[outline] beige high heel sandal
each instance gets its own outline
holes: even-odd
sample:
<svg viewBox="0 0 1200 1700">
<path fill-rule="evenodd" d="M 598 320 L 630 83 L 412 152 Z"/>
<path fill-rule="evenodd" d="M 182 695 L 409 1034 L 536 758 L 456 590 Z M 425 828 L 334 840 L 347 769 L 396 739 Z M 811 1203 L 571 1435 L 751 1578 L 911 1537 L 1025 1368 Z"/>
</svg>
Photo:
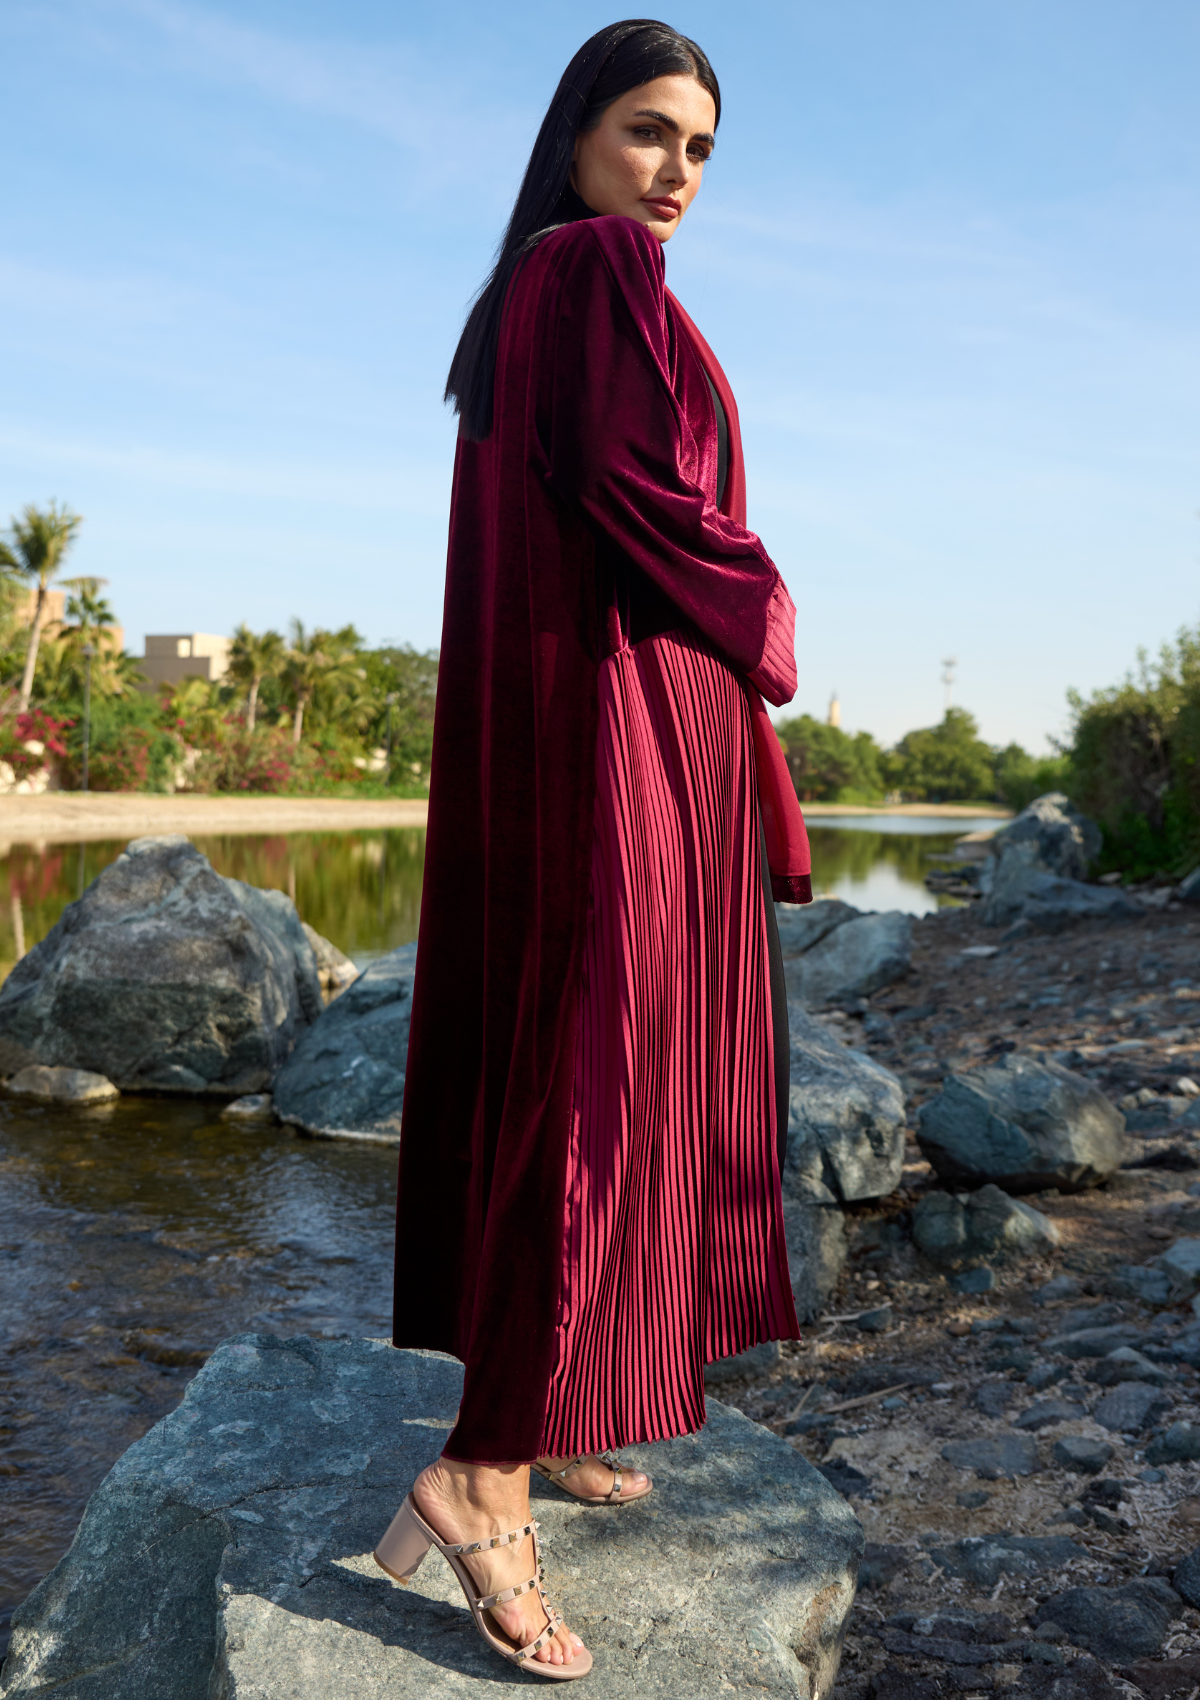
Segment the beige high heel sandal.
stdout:
<svg viewBox="0 0 1200 1700">
<path fill-rule="evenodd" d="M 652 1492 L 653 1481 L 648 1476 L 646 1486 L 630 1493 L 622 1495 L 622 1465 L 620 1459 L 611 1453 L 595 1454 L 600 1463 L 614 1471 L 614 1484 L 608 1495 L 589 1495 L 578 1493 L 567 1485 L 566 1479 L 583 1465 L 591 1455 L 582 1455 L 575 1458 L 560 1470 L 553 1471 L 535 1460 L 531 1466 L 541 1477 L 562 1488 L 574 1498 L 585 1504 L 600 1505 L 628 1504 Z"/>
<path fill-rule="evenodd" d="M 407 1586 L 431 1546 L 436 1547 L 451 1567 L 464 1591 L 476 1628 L 486 1644 L 508 1662 L 529 1673 L 555 1680 L 572 1680 L 584 1677 L 592 1668 L 592 1656 L 586 1648 L 577 1650 L 571 1663 L 556 1666 L 533 1656 L 553 1638 L 563 1620 L 546 1595 L 535 1519 L 515 1530 L 472 1543 L 444 1543 L 416 1508 L 410 1492 L 373 1553 L 375 1562 L 396 1581 Z M 474 1579 L 463 1561 L 466 1556 L 523 1541 L 526 1536 L 532 1536 L 535 1575 L 529 1580 L 489 1595 L 478 1595 Z M 508 1603 L 535 1588 L 548 1623 L 534 1640 L 522 1647 L 515 1647 L 491 1616 L 491 1607 Z"/>
</svg>

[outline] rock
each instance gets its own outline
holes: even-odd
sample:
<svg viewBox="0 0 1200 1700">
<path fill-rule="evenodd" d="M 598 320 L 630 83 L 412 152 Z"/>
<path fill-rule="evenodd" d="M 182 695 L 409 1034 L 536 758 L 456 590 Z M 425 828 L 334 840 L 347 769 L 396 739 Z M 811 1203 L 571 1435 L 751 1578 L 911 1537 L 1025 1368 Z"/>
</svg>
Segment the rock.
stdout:
<svg viewBox="0 0 1200 1700">
<path fill-rule="evenodd" d="M 0 991 L 0 1068 L 17 1071 L 35 1063 L 101 1073 L 121 1089 L 234 1095 L 266 1089 L 300 1035 L 321 1011 L 316 965 L 293 906 L 283 893 L 265 892 L 216 875 L 205 857 L 182 836 L 134 840 L 12 971 Z"/>
<path fill-rule="evenodd" d="M 818 1471 L 833 1488 L 845 1498 L 868 1495 L 872 1486 L 871 1478 L 842 1458 L 835 1458 L 817 1466 Z"/>
<path fill-rule="evenodd" d="M 813 1204 L 789 1197 L 785 1193 L 783 1204 L 784 1227 L 793 1295 L 798 1318 L 802 1323 L 814 1320 L 823 1314 L 829 1297 L 836 1288 L 848 1256 L 848 1246 L 844 1218 L 839 1208 Z"/>
<path fill-rule="evenodd" d="M 883 1588 L 906 1568 L 911 1555 L 907 1549 L 898 1545 L 867 1543 L 858 1576 L 859 1591 Z"/>
<path fill-rule="evenodd" d="M 1052 1187 L 1072 1192 L 1096 1185 L 1119 1167 L 1126 1153 L 1123 1117 L 1096 1086 L 1055 1064 L 1010 1052 L 994 1064 L 948 1077 L 942 1091 L 920 1108 L 918 1139 L 922 1152 L 943 1180 L 958 1187 L 993 1182 L 1014 1193 Z"/>
<path fill-rule="evenodd" d="M 1107 1357 L 1111 1352 L 1121 1347 L 1134 1345 L 1143 1339 L 1143 1329 L 1131 1324 L 1116 1324 L 1111 1326 L 1085 1328 L 1052 1336 L 1044 1342 L 1045 1351 L 1077 1359 Z"/>
<path fill-rule="evenodd" d="M 1164 1273 L 1171 1285 L 1172 1296 L 1176 1299 L 1190 1296 L 1200 1290 L 1200 1239 L 1185 1238 L 1175 1241 L 1156 1261 L 1158 1268 Z"/>
<path fill-rule="evenodd" d="M 820 899 L 808 905 L 776 904 L 776 917 L 784 963 L 803 954 L 837 928 L 850 921 L 860 918 L 864 912 L 840 900 L 832 899 Z"/>
<path fill-rule="evenodd" d="M 797 954 L 790 954 L 782 932 L 785 982 L 789 999 L 795 998 L 810 1009 L 861 999 L 905 976 L 911 960 L 912 917 L 899 911 L 880 914 L 860 914 L 843 920 Z"/>
<path fill-rule="evenodd" d="M 1036 1443 L 1025 1435 L 969 1438 L 949 1442 L 942 1448 L 942 1457 L 958 1469 L 973 1470 L 979 1478 L 987 1480 L 1009 1479 L 1033 1474 L 1040 1468 Z"/>
<path fill-rule="evenodd" d="M 956 1503 L 966 1509 L 980 1509 L 990 1501 L 992 1495 L 985 1490 L 969 1490 L 959 1493 L 956 1497 Z"/>
<path fill-rule="evenodd" d="M 1195 1693 L 1200 1684 L 1200 1655 L 1192 1653 L 1161 1660 L 1140 1660 L 1117 1668 L 1116 1674 L 1139 1690 L 1149 1700 L 1170 1700 L 1177 1695 L 1183 1697 Z"/>
<path fill-rule="evenodd" d="M 1099 1402 L 1092 1413 L 1094 1421 L 1110 1431 L 1120 1433 L 1135 1433 L 1152 1426 L 1169 1409 L 1170 1401 L 1160 1387 L 1137 1381 L 1130 1381 L 1118 1385 Z"/>
<path fill-rule="evenodd" d="M 1058 854 L 1046 838 L 1039 844 L 1037 828 L 1022 838 L 1017 836 L 1018 820 L 1006 833 L 994 835 L 992 843 L 996 857 L 981 914 L 985 925 L 1009 925 L 1022 922 L 1027 927 L 1054 932 L 1078 920 L 1139 918 L 1144 912 L 1140 904 L 1115 887 L 1085 884 L 1079 876 L 1061 873 L 1062 866 L 1079 866 L 1078 856 Z M 1059 865 L 1054 867 L 1044 858 L 1048 853 Z"/>
<path fill-rule="evenodd" d="M 993 1418 L 1001 1416 L 1015 1395 L 1015 1387 L 1009 1382 L 985 1382 L 976 1390 L 971 1403 L 985 1415 Z"/>
<path fill-rule="evenodd" d="M 1176 1565 L 1172 1578 L 1172 1585 L 1175 1591 L 1186 1603 L 1194 1608 L 1200 1608 L 1200 1547 L 1196 1547 Z"/>
<path fill-rule="evenodd" d="M 119 1097 L 119 1089 L 102 1074 L 74 1068 L 31 1065 L 22 1069 L 5 1082 L 6 1090 L 15 1094 L 58 1103 L 88 1104 L 113 1100 Z"/>
<path fill-rule="evenodd" d="M 273 1099 L 271 1093 L 257 1093 L 243 1096 L 229 1103 L 221 1110 L 221 1120 L 246 1121 L 274 1121 Z"/>
<path fill-rule="evenodd" d="M 304 933 L 313 951 L 317 966 L 321 990 L 327 1002 L 333 1001 L 344 989 L 359 977 L 359 971 L 351 960 L 336 947 L 305 922 L 303 926 Z"/>
<path fill-rule="evenodd" d="M 453 1576 L 434 1552 L 407 1588 L 397 1587 L 369 1556 L 416 1473 L 436 1456 L 455 1417 L 463 1379 L 459 1364 L 435 1352 L 396 1351 L 382 1342 L 242 1335 L 224 1343 L 188 1388 L 182 1404 L 125 1453 L 92 1497 L 71 1549 L 16 1613 L 6 1675 L 5 1700 L 29 1700 L 50 1690 L 65 1700 L 187 1700 L 286 1695 L 289 1700 L 425 1700 L 520 1682 L 476 1637 Z M 707 1427 L 696 1437 L 636 1448 L 637 1461 L 655 1474 L 655 1495 L 640 1516 L 623 1513 L 619 1536 L 548 1486 L 535 1488 L 549 1586 L 594 1654 L 602 1692 L 693 1700 L 727 1681 L 732 1691 L 820 1700 L 832 1686 L 864 1537 L 849 1507 L 791 1447 L 728 1407 L 709 1401 Z"/>
<path fill-rule="evenodd" d="M 1015 846 L 1024 845 L 1031 849 L 1034 863 L 1040 870 L 1072 880 L 1085 880 L 1091 864 L 1100 853 L 1102 836 L 1100 828 L 1075 808 L 1063 793 L 1049 793 L 1036 799 L 1007 824 L 997 829 L 988 841 L 987 848 L 993 858 L 1001 862 Z"/>
<path fill-rule="evenodd" d="M 981 1590 L 994 1588 L 1002 1574 L 1027 1577 L 1072 1563 L 1087 1556 L 1085 1550 L 1067 1536 L 1032 1537 L 1014 1536 L 1003 1533 L 982 1537 L 964 1537 L 947 1547 L 934 1546 L 929 1549 L 929 1557 L 952 1577 L 962 1578 Z"/>
<path fill-rule="evenodd" d="M 791 1046 L 788 1144 L 783 1177 L 784 1195 L 816 1203 L 850 1202 L 885 1196 L 898 1187 L 903 1169 L 906 1113 L 903 1089 L 897 1077 L 861 1052 L 840 1044 L 793 999 L 788 1007 Z"/>
<path fill-rule="evenodd" d="M 1108 1290 L 1119 1296 L 1131 1298 L 1150 1306 L 1163 1307 L 1170 1303 L 1171 1283 L 1169 1278 L 1163 1270 L 1130 1265 L 1122 1265 L 1113 1270 L 1106 1278 L 1105 1283 Z"/>
<path fill-rule="evenodd" d="M 1012 1422 L 1014 1427 L 1025 1431 L 1034 1432 L 1065 1421 L 1073 1421 L 1083 1417 L 1085 1413 L 1083 1405 L 1063 1400 L 1038 1401 Z"/>
<path fill-rule="evenodd" d="M 759 1376 L 768 1373 L 781 1362 L 781 1350 L 779 1342 L 769 1342 L 752 1347 L 741 1353 L 714 1361 L 705 1366 L 704 1377 L 706 1387 L 714 1387 L 749 1376 Z"/>
<path fill-rule="evenodd" d="M 949 1284 L 954 1291 L 965 1294 L 978 1294 L 993 1290 L 997 1281 L 994 1273 L 987 1265 L 980 1265 L 950 1276 Z"/>
<path fill-rule="evenodd" d="M 1179 1421 L 1169 1426 L 1164 1434 L 1155 1438 L 1147 1447 L 1145 1453 L 1146 1462 L 1151 1466 L 1200 1459 L 1200 1426 L 1187 1421 Z"/>
<path fill-rule="evenodd" d="M 1079 1280 L 1072 1276 L 1063 1274 L 1054 1277 L 1040 1288 L 1035 1295 L 1035 1302 L 1040 1305 L 1079 1297 L 1082 1292 L 1082 1286 Z"/>
<path fill-rule="evenodd" d="M 1090 1383 L 1104 1387 L 1111 1387 L 1125 1381 L 1140 1381 L 1160 1386 L 1164 1385 L 1168 1379 L 1166 1372 L 1132 1347 L 1123 1347 L 1115 1350 L 1099 1361 L 1087 1372 L 1086 1378 Z"/>
<path fill-rule="evenodd" d="M 999 1263 L 1021 1255 L 1044 1252 L 1059 1243 L 1059 1232 L 1048 1218 L 990 1184 L 966 1196 L 935 1192 L 926 1194 L 913 1209 L 913 1238 L 920 1252 L 946 1269 L 971 1263 L 985 1256 Z"/>
<path fill-rule="evenodd" d="M 893 1318 L 893 1311 L 890 1303 L 861 1313 L 855 1319 L 857 1328 L 862 1332 L 873 1333 L 884 1332 L 892 1326 Z"/>
<path fill-rule="evenodd" d="M 1149 1656 L 1160 1651 L 1171 1621 L 1181 1608 L 1179 1598 L 1163 1579 L 1146 1577 L 1124 1583 L 1119 1587 L 1075 1587 L 1046 1602 L 1037 1612 L 1037 1623 L 1052 1621 L 1064 1629 L 1073 1644 L 1111 1662 Z"/>
<path fill-rule="evenodd" d="M 1061 1380 L 1068 1372 L 1065 1366 L 1042 1362 L 1031 1367 L 1025 1378 L 1026 1384 L 1034 1390 L 1039 1391 Z"/>
<path fill-rule="evenodd" d="M 1107 1327 L 1120 1321 L 1123 1313 L 1120 1304 L 1102 1303 L 1074 1307 L 1062 1313 L 1058 1319 L 1057 1333 L 1066 1334 Z"/>
<path fill-rule="evenodd" d="M 274 1084 L 274 1107 L 279 1119 L 318 1136 L 395 1144 L 399 1138 L 417 945 L 409 944 L 391 951 L 371 964 L 326 1010 L 299 1043 Z"/>
<path fill-rule="evenodd" d="M 1077 1474 L 1098 1475 L 1114 1455 L 1114 1447 L 1108 1443 L 1080 1436 L 1065 1436 L 1055 1442 L 1052 1452 L 1053 1463 Z"/>
</svg>

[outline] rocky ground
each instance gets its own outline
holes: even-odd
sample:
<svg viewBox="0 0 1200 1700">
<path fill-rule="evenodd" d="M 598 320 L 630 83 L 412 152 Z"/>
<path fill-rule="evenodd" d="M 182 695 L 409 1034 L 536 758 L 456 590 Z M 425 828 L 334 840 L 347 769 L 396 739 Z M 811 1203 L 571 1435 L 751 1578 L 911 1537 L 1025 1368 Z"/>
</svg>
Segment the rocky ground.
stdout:
<svg viewBox="0 0 1200 1700">
<path fill-rule="evenodd" d="M 1055 934 L 983 927 L 977 907 L 946 910 L 917 922 L 910 977 L 825 1019 L 832 1028 L 900 1074 L 909 1095 L 910 1139 L 901 1189 L 878 1204 L 850 1207 L 851 1257 L 827 1313 L 770 1373 L 719 1392 L 789 1440 L 850 1496 L 869 1543 L 837 1691 L 842 1700 L 931 1700 L 944 1694 L 1115 1695 L 1197 1698 L 1200 1681 L 1200 1590 L 1180 1563 L 1200 1542 L 1200 1432 L 1191 1459 L 1164 1459 L 1162 1436 L 1172 1424 L 1200 1423 L 1200 1388 L 1187 1333 L 1197 1322 L 1187 1298 L 1157 1309 L 1113 1293 L 1115 1267 L 1151 1264 L 1167 1244 L 1200 1227 L 1200 1141 L 1171 1125 L 1200 1083 L 1200 912 L 1167 902 L 1132 922 L 1083 924 Z M 1125 1110 L 1138 1143 L 1129 1162 L 1100 1188 L 1071 1196 L 1041 1192 L 1026 1200 L 1052 1219 L 1062 1239 L 1056 1252 L 996 1267 L 993 1290 L 967 1296 L 917 1254 L 906 1229 L 913 1204 L 937 1182 L 915 1142 L 916 1112 L 945 1077 L 1013 1049 L 1053 1058 L 1091 1079 Z M 1059 1344 L 1063 1335 L 1103 1327 L 1088 1351 L 1130 1345 L 1141 1357 L 1127 1366 Z"/>
</svg>

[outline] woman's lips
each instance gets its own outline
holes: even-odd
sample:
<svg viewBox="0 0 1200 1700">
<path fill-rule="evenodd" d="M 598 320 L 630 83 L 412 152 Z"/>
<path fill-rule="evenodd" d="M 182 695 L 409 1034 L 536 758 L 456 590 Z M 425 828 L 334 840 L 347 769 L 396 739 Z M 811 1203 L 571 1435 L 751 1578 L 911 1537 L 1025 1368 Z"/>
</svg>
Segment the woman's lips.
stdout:
<svg viewBox="0 0 1200 1700">
<path fill-rule="evenodd" d="M 672 199 L 663 197 L 643 197 L 643 203 L 659 211 L 666 216 L 674 218 L 679 216 L 682 209 L 680 203 Z"/>
</svg>

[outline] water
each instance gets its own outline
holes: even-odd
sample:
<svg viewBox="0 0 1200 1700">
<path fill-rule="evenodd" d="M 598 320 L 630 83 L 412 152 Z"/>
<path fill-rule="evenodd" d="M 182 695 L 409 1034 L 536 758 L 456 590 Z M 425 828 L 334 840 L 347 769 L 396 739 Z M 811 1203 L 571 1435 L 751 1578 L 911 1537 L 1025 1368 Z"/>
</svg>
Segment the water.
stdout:
<svg viewBox="0 0 1200 1700">
<path fill-rule="evenodd" d="M 390 1333 L 395 1152 L 376 1147 L 309 1141 L 269 1125 L 252 1131 L 219 1121 L 219 1104 L 133 1097 L 109 1107 L 70 1111 L 0 1098 L 0 1451 L 5 1537 L 0 1546 L 0 1630 L 6 1634 L 8 1614 L 67 1548 L 87 1498 L 122 1451 L 176 1405 L 202 1357 L 224 1336 L 246 1329 L 293 1334 L 384 1336 Z"/>
<path fill-rule="evenodd" d="M 35 1106 L 0 1097 L 0 1478 L 3 1482 L 5 1540 L 0 1546 L 0 1649 L 8 1613 L 65 1551 L 88 1496 L 120 1453 L 178 1403 L 188 1380 L 219 1339 L 246 1328 L 291 1333 L 387 1335 L 390 1329 L 395 1153 L 385 1149 L 309 1141 L 278 1128 L 224 1124 L 214 1103 L 142 1097 L 84 1111 Z M 219 872 L 292 894 L 303 918 L 360 964 L 416 937 L 425 839 L 419 828 L 388 831 L 196 839 Z M 840 818 L 837 827 L 813 821 L 814 889 L 864 907 L 930 911 L 938 902 L 920 883 L 936 857 L 979 823 Z M 118 842 L 12 847 L 0 865 L 0 975 L 51 928 L 66 906 L 124 847 Z"/>
<path fill-rule="evenodd" d="M 808 811 L 808 825 L 813 857 L 813 894 L 838 898 L 864 910 L 900 910 L 920 916 L 957 901 L 932 894 L 923 884 L 926 873 L 945 864 L 938 859 L 950 855 L 957 840 L 968 832 L 991 830 L 1001 823 L 993 816 L 947 823 L 944 817 L 882 816 L 821 817 L 818 807 Z"/>
</svg>

